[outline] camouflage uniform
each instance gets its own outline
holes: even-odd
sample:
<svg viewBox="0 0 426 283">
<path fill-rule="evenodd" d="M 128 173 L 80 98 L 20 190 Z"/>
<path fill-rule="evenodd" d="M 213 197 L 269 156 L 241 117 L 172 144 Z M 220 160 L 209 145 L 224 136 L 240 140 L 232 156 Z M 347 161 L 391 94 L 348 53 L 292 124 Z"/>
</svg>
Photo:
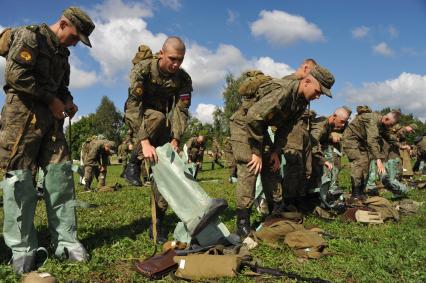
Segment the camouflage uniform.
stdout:
<svg viewBox="0 0 426 283">
<path fill-rule="evenodd" d="M 186 125 L 189 114 L 188 109 L 190 105 L 192 88 L 192 82 L 190 77 L 182 68 L 173 74 L 163 74 L 159 69 L 158 65 L 159 59 L 153 57 L 152 59 L 142 60 L 133 67 L 130 74 L 130 80 L 129 95 L 125 105 L 125 122 L 136 138 L 135 148 L 132 154 L 131 159 L 141 153 L 141 140 L 148 139 L 153 147 L 161 146 L 170 141 L 172 138 L 180 140 Z M 164 214 L 167 208 L 167 203 L 153 184 L 153 189 L 155 194 L 156 204 L 159 218 Z M 130 160 L 126 170 L 129 168 Z"/>
<path fill-rule="evenodd" d="M 285 205 L 296 205 L 297 198 L 304 197 L 306 194 L 306 181 L 311 177 L 311 142 L 308 128 L 309 124 L 310 111 L 307 110 L 291 131 L 287 139 L 287 143 L 284 148 L 284 154 L 286 162 L 284 169 L 283 188 L 283 197 Z"/>
<path fill-rule="evenodd" d="M 311 128 L 310 132 L 312 144 L 312 175 L 309 182 L 309 189 L 313 190 L 320 187 L 322 182 L 321 179 L 324 173 L 324 165 L 326 161 L 332 162 L 327 159 L 324 152 L 328 149 L 330 142 L 330 136 L 333 128 L 328 122 L 328 118 L 323 116 L 315 118 L 311 123 Z"/>
<path fill-rule="evenodd" d="M 426 137 L 424 134 L 423 136 L 418 143 L 416 143 L 417 152 L 417 156 L 416 161 L 413 167 L 413 171 L 415 172 L 420 171 L 423 171 L 419 169 L 423 169 L 424 171 L 424 168 L 420 168 L 421 162 L 426 162 Z"/>
<path fill-rule="evenodd" d="M 122 163 L 122 172 L 120 176 L 123 177 L 124 172 L 128 161 L 129 155 L 131 151 L 129 148 L 130 142 L 130 138 L 129 140 L 125 140 L 118 146 L 117 153 L 119 162 Z"/>
<path fill-rule="evenodd" d="M 15 272 L 22 273 L 31 271 L 35 263 L 35 255 L 38 245 L 33 221 L 37 200 L 32 174 L 39 166 L 44 172 L 45 201 L 49 227 L 56 256 L 79 260 L 87 259 L 87 253 L 77 238 L 73 176 L 69 159 L 69 152 L 63 130 L 63 120 L 57 121 L 48 107 L 54 99 L 60 99 L 63 103 L 72 102 L 73 98 L 68 89 L 70 70 L 68 59 L 70 54 L 68 48 L 61 46 L 57 35 L 45 24 L 33 26 L 20 27 L 13 30 L 8 54 L 6 58 L 5 77 L 5 85 L 6 99 L 2 110 L 0 138 L 0 166 L 6 171 L 5 179 L 2 183 L 4 206 L 4 218 L 3 235 L 6 243 L 12 250 L 12 261 Z M 94 24 L 86 14 L 78 8 L 70 7 L 63 14 L 86 38 L 94 28 Z"/>
<path fill-rule="evenodd" d="M 359 197 L 363 195 L 368 179 L 369 168 L 370 162 L 380 159 L 384 162 L 385 156 L 383 149 L 383 138 L 384 138 L 393 144 L 395 141 L 389 136 L 389 132 L 381 122 L 382 115 L 375 113 L 361 113 L 363 114 L 358 114 L 345 130 L 343 136 L 343 148 L 348 157 L 350 164 L 352 188 L 352 197 Z"/>
<path fill-rule="evenodd" d="M 219 161 L 221 157 L 221 151 L 219 142 L 215 139 L 213 139 L 212 150 L 213 158 L 212 162 L 212 166 L 211 169 L 214 170 L 214 164 L 218 164 L 222 169 L 224 167 Z"/>
<path fill-rule="evenodd" d="M 108 140 L 94 140 L 89 143 L 87 149 L 87 153 L 83 155 L 84 175 L 85 185 L 85 189 L 89 191 L 94 175 L 98 180 L 99 184 L 98 187 L 104 187 L 106 184 L 107 166 L 110 165 L 109 156 L 112 153 L 105 151 L 105 145 L 109 143 L 112 148 L 115 147 L 115 143 Z"/>
<path fill-rule="evenodd" d="M 230 126 L 232 147 L 237 169 L 238 180 L 236 190 L 237 224 L 238 230 L 240 223 L 244 228 L 249 222 L 250 209 L 254 201 L 255 193 L 255 187 L 257 175 L 249 171 L 247 165 L 250 161 L 253 154 L 261 156 L 265 165 L 262 169 L 261 175 L 263 190 L 269 206 L 269 211 L 273 211 L 273 193 L 276 189 L 279 181 L 275 173 L 270 171 L 269 163 L 270 153 L 273 151 L 279 153 L 286 142 L 288 134 L 298 119 L 305 109 L 308 103 L 304 97 L 298 95 L 298 91 L 299 81 L 294 79 L 275 79 L 261 85 L 257 92 L 259 96 L 251 98 L 245 98 L 241 106 L 230 119 Z M 270 139 L 269 135 L 267 131 L 268 126 L 276 126 L 277 129 L 275 133 L 274 144 Z M 269 153 L 265 153 L 264 149 L 267 144 L 271 144 Z"/>
<path fill-rule="evenodd" d="M 205 146 L 205 142 L 199 143 L 197 141 L 197 137 L 191 137 L 186 143 L 188 154 L 188 160 L 191 162 L 195 163 L 197 162 L 202 163 L 204 154 Z"/>
<path fill-rule="evenodd" d="M 226 137 L 224 141 L 224 153 L 226 162 L 229 169 L 230 177 L 230 181 L 232 182 L 232 180 L 231 178 L 236 178 L 237 176 L 237 170 L 235 160 L 233 154 L 232 145 L 230 139 L 230 137 Z"/>
</svg>

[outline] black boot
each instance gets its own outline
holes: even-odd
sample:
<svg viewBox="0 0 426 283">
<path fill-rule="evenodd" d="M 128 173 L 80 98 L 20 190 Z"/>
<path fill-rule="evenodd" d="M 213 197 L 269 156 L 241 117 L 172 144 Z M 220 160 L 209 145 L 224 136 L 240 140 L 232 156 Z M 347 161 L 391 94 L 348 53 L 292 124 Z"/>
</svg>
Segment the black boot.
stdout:
<svg viewBox="0 0 426 283">
<path fill-rule="evenodd" d="M 196 235 L 200 232 L 213 220 L 225 209 L 228 207 L 228 202 L 224 199 L 212 199 L 211 205 L 210 206 L 206 212 L 205 212 L 203 217 L 198 224 L 194 229 L 191 235 L 192 236 Z"/>
<path fill-rule="evenodd" d="M 248 209 L 236 209 L 236 231 L 237 235 L 241 237 L 242 239 L 247 237 L 250 233 L 251 232 L 250 221 L 250 210 Z"/>
<path fill-rule="evenodd" d="M 164 219 L 165 213 L 157 209 L 157 217 L 156 221 L 157 221 L 156 225 L 157 235 L 157 244 L 162 244 L 168 241 L 167 236 L 166 229 L 164 229 Z M 153 239 L 153 225 L 151 222 L 149 229 L 149 235 L 150 239 Z"/>
<path fill-rule="evenodd" d="M 138 153 L 139 151 L 137 147 L 135 150 L 133 150 L 128 163 L 125 170 L 123 174 L 124 178 L 131 184 L 135 186 L 139 186 L 139 187 L 143 186 L 143 184 L 140 177 L 141 173 L 141 166 L 142 162 L 138 158 Z"/>
</svg>

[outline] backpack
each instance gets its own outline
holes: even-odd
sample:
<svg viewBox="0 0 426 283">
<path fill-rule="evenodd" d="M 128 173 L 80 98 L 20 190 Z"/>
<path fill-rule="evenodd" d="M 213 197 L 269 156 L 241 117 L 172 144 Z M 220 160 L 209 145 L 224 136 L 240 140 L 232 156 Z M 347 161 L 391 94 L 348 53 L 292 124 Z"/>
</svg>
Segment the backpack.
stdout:
<svg viewBox="0 0 426 283">
<path fill-rule="evenodd" d="M 251 98 L 249 97 L 254 97 L 254 96 L 261 85 L 273 79 L 271 76 L 267 76 L 262 72 L 258 70 L 250 70 L 244 73 L 243 73 L 242 77 L 245 78 L 240 85 L 238 89 L 238 94 L 244 97 Z"/>
<path fill-rule="evenodd" d="M 12 29 L 10 28 L 6 28 L 0 32 L 0 56 L 5 57 L 6 57 L 9 51 L 11 41 L 12 33 Z"/>
<path fill-rule="evenodd" d="M 151 49 L 146 45 L 143 44 L 138 47 L 138 50 L 134 57 L 132 61 L 133 65 L 135 65 L 139 63 L 139 62 L 143 60 L 150 59 L 154 58 L 154 56 Z"/>
</svg>

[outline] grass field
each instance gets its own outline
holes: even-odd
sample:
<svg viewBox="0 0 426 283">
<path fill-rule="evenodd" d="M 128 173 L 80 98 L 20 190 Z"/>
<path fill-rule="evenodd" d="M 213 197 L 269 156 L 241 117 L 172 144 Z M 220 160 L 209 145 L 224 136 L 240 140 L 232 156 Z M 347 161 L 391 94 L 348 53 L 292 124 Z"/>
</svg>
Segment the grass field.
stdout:
<svg viewBox="0 0 426 283">
<path fill-rule="evenodd" d="M 334 236 L 328 240 L 329 249 L 334 255 L 301 263 L 289 248 L 284 245 L 278 248 L 272 248 L 263 244 L 252 251 L 252 255 L 261 261 L 263 266 L 279 268 L 286 271 L 295 272 L 308 277 L 318 277 L 336 282 L 426 282 L 426 204 L 417 215 L 402 218 L 400 222 L 373 226 L 368 226 L 357 223 L 344 223 L 339 220 L 327 221 L 308 216 L 304 224 L 318 226 Z M 133 270 L 133 260 L 144 258 L 152 253 L 153 247 L 147 232 L 150 216 L 149 187 L 138 188 L 129 186 L 119 177 L 121 165 L 114 165 L 109 168 L 107 184 L 121 183 L 123 187 L 121 191 L 102 193 L 86 193 L 81 186 L 77 186 L 77 199 L 98 205 L 98 208 L 78 208 L 79 237 L 91 254 L 91 260 L 85 263 L 61 262 L 53 258 L 49 259 L 42 269 L 53 274 L 62 282 L 139 282 L 148 281 Z M 235 203 L 234 194 L 235 186 L 227 182 L 228 171 L 224 169 L 209 171 L 210 163 L 204 163 L 205 170 L 198 175 L 202 186 L 213 197 L 225 197 L 230 205 L 222 220 L 232 231 L 234 228 L 234 218 Z M 19 282 L 19 277 L 14 275 L 7 263 L 11 255 L 0 236 L 0 282 Z M 39 202 L 35 220 L 39 241 L 42 246 L 49 247 L 49 237 L 44 202 Z M 166 220 L 170 238 L 177 219 L 169 209 Z M 417 201 L 426 201 L 426 191 L 412 190 L 409 194 L 410 198 Z M 233 280 L 222 279 L 221 282 L 255 282 L 254 278 L 241 275 Z M 349 190 L 349 179 L 347 169 L 341 173 L 341 184 L 345 190 Z M 3 222 L 3 211 L 0 211 L 0 221 Z M 166 277 L 165 281 L 172 280 Z"/>
</svg>

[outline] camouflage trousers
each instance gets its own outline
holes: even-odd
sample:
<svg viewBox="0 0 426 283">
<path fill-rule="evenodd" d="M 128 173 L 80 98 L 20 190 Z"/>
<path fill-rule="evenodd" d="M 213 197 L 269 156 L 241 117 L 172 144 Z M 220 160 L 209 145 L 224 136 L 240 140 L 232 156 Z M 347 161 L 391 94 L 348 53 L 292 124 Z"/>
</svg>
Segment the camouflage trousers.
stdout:
<svg viewBox="0 0 426 283">
<path fill-rule="evenodd" d="M 286 164 L 284 168 L 283 189 L 283 199 L 301 197 L 306 195 L 306 189 L 305 191 L 306 183 L 306 165 L 304 161 L 303 154 L 301 151 L 297 150 L 287 149 L 284 153 Z"/>
<path fill-rule="evenodd" d="M 106 181 L 107 171 L 105 166 L 105 170 L 101 172 L 99 166 L 95 165 L 85 165 L 84 168 L 84 174 L 85 186 L 86 188 L 90 188 L 92 182 L 94 177 L 98 179 L 98 188 L 102 187 L 106 185 Z"/>
<path fill-rule="evenodd" d="M 3 107 L 1 119 L 0 144 L 0 164 L 1 168 L 7 171 L 23 169 L 28 169 L 36 173 L 38 167 L 44 168 L 51 163 L 56 164 L 68 161 L 69 153 L 68 148 L 63 131 L 63 121 L 58 121 L 54 119 L 48 107 L 40 103 L 23 99 L 15 94 L 8 93 L 6 97 L 6 101 Z"/>
<path fill-rule="evenodd" d="M 163 145 L 170 141 L 171 133 L 170 123 L 164 113 L 151 109 L 147 109 L 141 114 L 140 103 L 128 99 L 125 106 L 125 123 L 133 133 L 138 133 L 142 127 L 148 132 L 151 145 L 155 147 Z M 168 204 L 162 195 L 158 191 L 157 186 L 153 183 L 151 187 L 154 193 L 156 205 L 156 207 L 159 213 L 163 213 L 167 210 Z M 143 157 L 141 145 L 141 140 L 138 138 L 140 134 L 136 134 L 134 142 L 135 148 L 139 153 L 139 157 L 143 160 Z M 143 167 L 141 171 L 145 171 Z"/>
<path fill-rule="evenodd" d="M 370 161 L 369 155 L 367 151 L 365 151 L 353 148 L 345 148 L 344 150 L 348 157 L 350 165 L 350 172 L 352 188 L 360 188 L 362 192 L 366 187 L 369 175 L 369 171 Z"/>
<path fill-rule="evenodd" d="M 234 159 L 236 163 L 237 169 L 236 203 L 238 209 L 251 208 L 255 199 L 256 183 L 257 175 L 249 171 L 247 165 L 250 161 L 252 156 L 252 152 L 248 142 L 248 138 L 242 123 L 231 121 L 230 123 L 231 137 Z M 262 154 L 263 167 L 261 173 L 261 179 L 264 193 L 269 206 L 272 206 L 273 202 L 281 201 L 281 195 L 280 176 L 279 172 L 271 172 L 269 162 L 271 156 L 267 153 Z"/>
</svg>

